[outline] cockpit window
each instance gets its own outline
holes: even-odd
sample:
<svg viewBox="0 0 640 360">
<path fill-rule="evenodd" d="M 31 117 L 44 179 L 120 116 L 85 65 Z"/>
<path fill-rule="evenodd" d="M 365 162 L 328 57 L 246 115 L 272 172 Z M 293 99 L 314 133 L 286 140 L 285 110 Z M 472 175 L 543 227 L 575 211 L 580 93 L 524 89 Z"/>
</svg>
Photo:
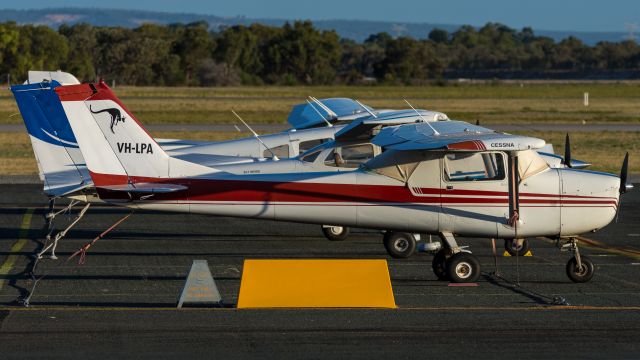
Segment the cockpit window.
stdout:
<svg viewBox="0 0 640 360">
<path fill-rule="evenodd" d="M 324 162 L 326 166 L 342 167 L 347 168 L 356 168 L 363 164 L 374 157 L 374 148 L 372 144 L 361 144 L 357 145 L 353 145 L 340 147 L 335 148 L 327 157 Z"/>
<path fill-rule="evenodd" d="M 505 173 L 504 158 L 502 154 L 498 153 L 454 153 L 445 155 L 444 164 L 445 179 L 449 181 L 476 181 L 501 180 L 505 178 Z"/>
<path fill-rule="evenodd" d="M 321 153 L 321 150 L 318 150 L 311 153 L 305 155 L 301 157 L 301 160 L 305 162 L 314 162 L 317 158 L 320 153 Z"/>
<path fill-rule="evenodd" d="M 302 153 L 327 141 L 332 140 L 330 139 L 315 139 L 313 140 L 303 141 L 299 143 L 299 153 Z"/>
<path fill-rule="evenodd" d="M 263 152 L 263 157 L 268 158 L 272 157 L 274 155 L 280 158 L 285 158 L 289 157 L 289 146 L 290 145 L 286 144 L 267 149 L 266 148 Z"/>
</svg>

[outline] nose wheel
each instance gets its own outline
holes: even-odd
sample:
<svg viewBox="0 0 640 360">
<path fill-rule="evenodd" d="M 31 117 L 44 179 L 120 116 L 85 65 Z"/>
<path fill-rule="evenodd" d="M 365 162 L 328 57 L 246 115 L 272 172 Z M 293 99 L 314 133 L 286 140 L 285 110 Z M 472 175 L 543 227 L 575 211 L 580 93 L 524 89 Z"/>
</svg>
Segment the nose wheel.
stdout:
<svg viewBox="0 0 640 360">
<path fill-rule="evenodd" d="M 579 251 L 577 239 L 571 238 L 568 243 L 562 246 L 562 248 L 566 248 L 570 251 L 574 253 L 574 257 L 569 260 L 566 266 L 566 273 L 570 280 L 576 283 L 585 283 L 591 280 L 595 272 L 595 267 L 591 259 L 586 256 L 581 255 Z"/>
<path fill-rule="evenodd" d="M 579 259 L 581 263 L 579 265 L 576 257 L 571 258 L 568 262 L 566 266 L 566 274 L 573 282 L 578 283 L 584 283 L 590 281 L 594 274 L 595 268 L 593 263 L 587 256 L 583 256 Z"/>
</svg>

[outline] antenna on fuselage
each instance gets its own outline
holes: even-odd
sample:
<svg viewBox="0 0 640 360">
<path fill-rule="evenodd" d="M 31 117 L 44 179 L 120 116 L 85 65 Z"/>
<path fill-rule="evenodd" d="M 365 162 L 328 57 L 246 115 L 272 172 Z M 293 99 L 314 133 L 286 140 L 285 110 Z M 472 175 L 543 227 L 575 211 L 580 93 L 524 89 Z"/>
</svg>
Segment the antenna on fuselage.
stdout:
<svg viewBox="0 0 640 360">
<path fill-rule="evenodd" d="M 405 99 L 403 99 L 416 113 L 422 120 L 424 122 L 431 128 L 434 133 L 434 135 L 440 135 L 440 133 L 427 121 L 425 119 L 409 102 Z"/>
<path fill-rule="evenodd" d="M 310 105 L 312 109 L 314 109 L 319 116 L 327 123 L 328 127 L 332 127 L 333 126 L 321 113 L 315 106 L 316 105 L 312 104 L 307 98 L 306 102 Z"/>
<path fill-rule="evenodd" d="M 253 134 L 256 139 L 271 153 L 272 157 L 272 159 L 276 161 L 280 159 L 275 155 L 275 154 L 262 140 L 259 136 L 233 109 L 231 111 Z"/>
<path fill-rule="evenodd" d="M 355 102 L 359 105 L 367 112 L 372 116 L 375 118 L 377 118 L 377 116 L 364 105 L 359 101 L 354 99 Z"/>
</svg>

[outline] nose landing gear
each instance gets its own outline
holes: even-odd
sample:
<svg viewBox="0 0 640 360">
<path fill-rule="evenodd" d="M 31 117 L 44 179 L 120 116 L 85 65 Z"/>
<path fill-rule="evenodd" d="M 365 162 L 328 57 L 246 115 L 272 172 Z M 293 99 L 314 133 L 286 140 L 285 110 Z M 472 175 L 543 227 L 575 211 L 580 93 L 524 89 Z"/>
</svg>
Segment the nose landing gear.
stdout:
<svg viewBox="0 0 640 360">
<path fill-rule="evenodd" d="M 569 260 L 566 266 L 566 273 L 570 280 L 576 283 L 584 283 L 590 281 L 594 274 L 595 270 L 594 263 L 586 256 L 580 255 L 577 239 L 571 237 L 567 244 L 563 245 L 561 249 L 565 249 L 574 253 L 574 257 Z"/>
</svg>

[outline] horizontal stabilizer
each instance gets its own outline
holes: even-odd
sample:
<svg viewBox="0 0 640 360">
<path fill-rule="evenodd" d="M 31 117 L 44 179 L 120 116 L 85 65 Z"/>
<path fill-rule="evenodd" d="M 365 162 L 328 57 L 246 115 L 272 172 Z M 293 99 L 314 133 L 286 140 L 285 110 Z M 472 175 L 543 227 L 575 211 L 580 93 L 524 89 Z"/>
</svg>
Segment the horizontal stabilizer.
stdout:
<svg viewBox="0 0 640 360">
<path fill-rule="evenodd" d="M 170 193 L 179 191 L 183 191 L 189 188 L 185 186 L 176 184 L 150 183 L 130 183 L 128 184 L 112 185 L 98 186 L 98 188 L 110 191 L 121 192 L 144 194 L 151 194 Z"/>
</svg>

